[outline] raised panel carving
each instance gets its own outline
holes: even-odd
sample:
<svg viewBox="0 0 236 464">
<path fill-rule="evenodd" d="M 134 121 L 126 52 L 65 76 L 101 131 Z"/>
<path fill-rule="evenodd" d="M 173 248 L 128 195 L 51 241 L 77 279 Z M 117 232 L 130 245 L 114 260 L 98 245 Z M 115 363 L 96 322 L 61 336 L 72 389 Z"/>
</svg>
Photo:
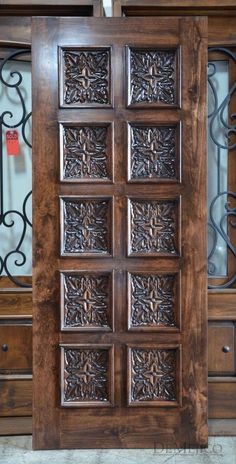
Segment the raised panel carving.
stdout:
<svg viewBox="0 0 236 464">
<path fill-rule="evenodd" d="M 151 405 L 161 405 L 163 402 L 171 405 L 178 402 L 177 371 L 178 362 L 177 357 L 177 349 L 169 349 L 147 348 L 136 347 L 129 349 L 129 405 L 147 405 L 147 403 Z"/>
<path fill-rule="evenodd" d="M 177 255 L 178 233 L 178 208 L 176 200 L 153 200 L 149 199 L 145 200 L 129 200 L 129 255 L 144 255 L 148 256 L 163 255 Z"/>
<path fill-rule="evenodd" d="M 62 164 L 61 180 L 68 181 L 85 182 L 94 181 L 104 182 L 112 180 L 112 155 L 111 132 L 111 126 L 90 126 L 64 126 L 62 129 L 62 144 L 61 148 Z"/>
<path fill-rule="evenodd" d="M 62 330 L 77 330 L 81 331 L 88 330 L 112 330 L 112 321 L 113 317 L 112 302 L 113 298 L 112 293 L 112 273 L 94 273 L 82 272 L 80 273 L 65 273 L 61 274 L 61 283 L 62 299 L 61 316 Z"/>
<path fill-rule="evenodd" d="M 102 347 L 88 347 L 62 347 L 62 405 L 67 406 L 84 406 L 111 405 L 112 383 L 111 385 L 113 364 L 111 354 L 113 349 Z"/>
<path fill-rule="evenodd" d="M 129 82 L 129 102 L 131 105 L 135 104 L 175 105 L 177 100 L 177 63 L 176 50 L 140 49 L 131 48 L 129 51 L 129 67 L 130 71 Z"/>
<path fill-rule="evenodd" d="M 178 314 L 179 310 L 178 293 L 177 287 L 179 282 L 178 281 L 178 274 L 162 274 L 137 273 L 133 274 L 129 274 L 129 283 L 128 287 L 129 291 L 129 328 L 133 330 L 154 330 L 166 328 L 176 328 L 178 324 Z"/>
<path fill-rule="evenodd" d="M 179 176 L 179 153 L 178 155 L 179 148 L 177 145 L 177 128 L 172 126 L 138 126 L 130 125 L 129 165 L 129 181 L 150 181 L 169 180 L 167 181 L 177 180 Z"/>
<path fill-rule="evenodd" d="M 107 198 L 101 199 L 78 197 L 69 197 L 65 198 L 62 198 L 62 222 L 61 226 L 62 230 L 62 255 L 93 256 L 97 255 L 102 256 L 106 256 L 111 254 L 111 244 L 112 240 L 111 236 L 112 220 L 112 200 Z"/>
<path fill-rule="evenodd" d="M 63 103 L 67 105 L 77 106 L 100 106 L 109 105 L 111 100 L 110 91 L 110 50 L 106 48 L 100 48 L 96 49 L 84 49 L 66 50 L 62 51 L 62 55 L 63 69 L 62 68 L 64 82 L 63 89 Z"/>
</svg>

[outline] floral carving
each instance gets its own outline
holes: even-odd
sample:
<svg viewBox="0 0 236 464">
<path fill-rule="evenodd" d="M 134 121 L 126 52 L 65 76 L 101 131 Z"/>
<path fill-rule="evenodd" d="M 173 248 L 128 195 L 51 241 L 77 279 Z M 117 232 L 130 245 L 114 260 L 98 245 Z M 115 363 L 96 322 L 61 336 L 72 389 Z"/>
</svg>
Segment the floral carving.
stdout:
<svg viewBox="0 0 236 464">
<path fill-rule="evenodd" d="M 110 299 L 110 276 L 102 274 L 92 275 L 84 274 L 78 275 L 64 275 L 64 328 L 71 328 L 91 329 L 96 328 L 110 328 L 110 307 L 111 303 Z"/>
<path fill-rule="evenodd" d="M 105 105 L 109 104 L 110 94 L 109 73 L 110 63 L 109 51 L 104 49 L 105 50 L 90 50 L 64 51 L 64 99 L 66 104 L 72 104 L 87 105 L 85 104 Z"/>
<path fill-rule="evenodd" d="M 107 149 L 108 151 L 107 143 L 108 127 L 97 127 L 93 126 L 87 127 L 64 127 L 64 139 L 63 150 L 64 154 L 63 159 L 64 168 L 63 177 L 64 179 L 99 180 L 109 180 L 110 176 L 109 169 L 110 171 Z"/>
<path fill-rule="evenodd" d="M 109 364 L 109 351 L 106 349 L 74 349 L 65 349 L 64 356 L 64 402 L 68 403 L 73 402 L 83 403 L 84 402 L 109 402 L 109 380 L 108 376 Z"/>
<path fill-rule="evenodd" d="M 161 254 L 176 254 L 176 236 L 177 232 L 176 215 L 176 206 L 174 201 L 140 200 L 131 200 L 130 205 L 130 253 Z"/>
<path fill-rule="evenodd" d="M 177 397 L 176 386 L 176 350 L 172 349 L 151 349 L 135 348 L 131 350 L 131 386 L 130 399 L 131 403 L 141 402 L 176 401 Z"/>
<path fill-rule="evenodd" d="M 109 226 L 110 222 L 110 200 L 94 200 L 66 199 L 64 202 L 64 222 L 63 226 L 64 230 L 64 253 L 106 254 L 110 254 Z"/>
<path fill-rule="evenodd" d="M 177 162 L 176 155 L 176 139 L 175 135 L 176 129 L 173 127 L 139 127 L 131 126 L 131 171 L 130 173 L 131 179 L 157 179 L 161 178 L 166 179 L 176 179 L 176 166 Z"/>
<path fill-rule="evenodd" d="M 173 327 L 176 325 L 175 316 L 175 291 L 174 287 L 176 275 L 143 275 L 139 274 L 135 275 L 133 273 L 130 277 L 130 282 L 131 286 L 130 290 L 131 294 L 130 309 L 130 323 L 131 327 Z"/>
<path fill-rule="evenodd" d="M 167 50 L 146 50 L 130 49 L 130 100 L 131 104 L 143 103 L 154 103 L 175 104 L 176 100 L 176 55 L 175 51 Z"/>
</svg>

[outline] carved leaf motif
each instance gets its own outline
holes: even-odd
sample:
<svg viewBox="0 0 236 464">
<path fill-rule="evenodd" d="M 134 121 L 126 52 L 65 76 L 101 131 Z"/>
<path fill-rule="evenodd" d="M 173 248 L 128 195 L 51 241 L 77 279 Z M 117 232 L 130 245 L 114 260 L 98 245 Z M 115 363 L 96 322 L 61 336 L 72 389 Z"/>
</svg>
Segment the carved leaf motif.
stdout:
<svg viewBox="0 0 236 464">
<path fill-rule="evenodd" d="M 175 51 L 165 50 L 142 50 L 134 49 L 130 51 L 130 94 L 131 103 L 157 103 L 174 104 L 176 100 L 176 74 Z"/>
<path fill-rule="evenodd" d="M 110 178 L 108 161 L 107 146 L 107 127 L 94 127 L 64 127 L 64 179 L 100 179 L 104 180 Z"/>
<path fill-rule="evenodd" d="M 163 201 L 142 200 L 138 201 L 131 201 L 130 207 L 131 209 L 131 232 L 130 243 L 131 253 L 159 253 L 176 254 L 176 244 L 175 246 L 177 228 L 175 214 L 175 203 L 172 201 Z"/>
<path fill-rule="evenodd" d="M 110 247 L 108 234 L 109 210 L 109 200 L 76 200 L 72 201 L 66 200 L 64 202 L 64 248 L 66 253 L 99 253 L 106 254 L 110 252 Z"/>
<path fill-rule="evenodd" d="M 108 372 L 109 364 L 109 350 L 73 349 L 65 349 L 65 362 L 64 377 L 65 381 L 64 400 L 66 402 L 71 402 L 96 401 L 107 402 L 109 399 Z"/>
<path fill-rule="evenodd" d="M 109 104 L 110 93 L 109 78 L 109 50 L 96 50 L 90 51 L 83 50 L 79 51 L 64 51 L 64 80 L 65 92 L 64 99 L 66 104 L 73 104 L 77 103 L 82 105 L 85 104 Z"/>
<path fill-rule="evenodd" d="M 136 348 L 131 350 L 131 402 L 156 401 L 176 401 L 176 351 L 172 349 L 163 350 L 159 349 L 146 349 Z"/>
<path fill-rule="evenodd" d="M 133 127 L 131 129 L 131 178 L 134 179 L 156 179 L 154 178 L 173 179 L 176 177 L 176 150 L 175 133 L 176 129 L 173 127 Z"/>
<path fill-rule="evenodd" d="M 71 327 L 92 328 L 96 327 L 105 328 L 110 327 L 109 318 L 109 275 L 74 275 L 72 276 L 65 276 L 64 294 L 65 316 L 65 327 Z"/>
<path fill-rule="evenodd" d="M 158 326 L 169 327 L 173 327 L 176 325 L 175 318 L 175 304 L 174 297 L 175 299 L 174 291 L 175 275 L 131 275 L 131 326 L 136 327 L 142 326 L 153 327 Z"/>
</svg>

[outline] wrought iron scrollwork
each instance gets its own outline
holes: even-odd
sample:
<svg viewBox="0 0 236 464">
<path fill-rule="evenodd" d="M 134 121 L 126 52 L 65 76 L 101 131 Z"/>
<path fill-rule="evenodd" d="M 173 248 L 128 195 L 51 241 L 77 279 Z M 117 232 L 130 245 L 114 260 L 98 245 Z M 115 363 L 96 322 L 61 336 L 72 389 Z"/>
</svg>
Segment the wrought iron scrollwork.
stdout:
<svg viewBox="0 0 236 464">
<path fill-rule="evenodd" d="M 210 61 L 208 64 L 208 78 L 209 92 L 211 96 L 213 104 L 213 110 L 208 114 L 209 124 L 209 137 L 216 146 L 217 154 L 217 193 L 211 201 L 209 207 L 209 214 L 208 225 L 211 236 L 211 245 L 208 252 L 208 273 L 209 277 L 216 276 L 216 266 L 213 261 L 213 259 L 218 243 L 220 236 L 226 245 L 226 249 L 236 258 L 236 249 L 231 240 L 230 235 L 230 229 L 236 228 L 236 193 L 223 188 L 221 184 L 221 150 L 226 150 L 227 154 L 236 149 L 236 114 L 230 114 L 229 106 L 236 91 L 236 81 L 231 87 L 220 105 L 217 90 L 214 84 L 214 77 L 216 73 L 216 68 L 215 63 Z M 229 60 L 236 64 L 236 55 L 230 50 L 223 47 L 211 47 L 208 52 L 219 52 Z M 215 288 L 224 289 L 232 287 L 236 280 L 236 274 L 227 276 L 226 280 L 223 284 L 215 285 L 209 284 L 209 288 Z M 217 212 L 217 205 L 223 201 L 224 203 L 224 211 L 219 218 Z M 224 137 L 219 138 L 219 122 L 221 129 L 221 133 Z"/>
<path fill-rule="evenodd" d="M 4 204 L 4 184 L 3 161 L 3 128 L 12 129 L 20 128 L 23 140 L 28 147 L 32 148 L 32 146 L 26 135 L 26 126 L 33 113 L 31 112 L 27 113 L 24 97 L 21 86 L 23 79 L 22 73 L 16 70 L 9 73 L 10 80 L 8 82 L 4 77 L 4 66 L 12 60 L 16 60 L 19 56 L 31 54 L 30 49 L 24 49 L 15 51 L 6 57 L 0 64 L 0 82 L 6 88 L 15 90 L 21 104 L 22 114 L 19 121 L 14 124 L 10 122 L 14 115 L 11 111 L 7 110 L 0 114 L 0 227 L 11 228 L 15 226 L 17 220 L 20 220 L 22 225 L 21 232 L 18 241 L 12 250 L 8 252 L 3 256 L 0 256 L 0 276 L 4 274 L 8 276 L 15 285 L 22 287 L 28 287 L 32 286 L 24 282 L 23 282 L 13 275 L 9 268 L 9 263 L 12 258 L 16 268 L 24 266 L 27 260 L 26 254 L 22 250 L 22 245 L 25 239 L 28 227 L 32 228 L 32 223 L 27 212 L 27 206 L 32 194 L 32 190 L 27 194 L 23 202 L 21 212 L 14 209 L 5 211 Z"/>
</svg>

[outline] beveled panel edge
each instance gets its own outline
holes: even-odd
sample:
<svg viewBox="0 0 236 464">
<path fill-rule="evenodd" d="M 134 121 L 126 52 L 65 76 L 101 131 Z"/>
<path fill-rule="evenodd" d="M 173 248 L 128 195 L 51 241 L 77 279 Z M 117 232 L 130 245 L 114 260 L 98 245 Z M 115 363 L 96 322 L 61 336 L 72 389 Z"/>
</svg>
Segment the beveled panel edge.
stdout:
<svg viewBox="0 0 236 464">
<path fill-rule="evenodd" d="M 69 344 L 61 343 L 59 344 L 61 360 L 60 371 L 60 380 L 61 384 L 60 391 L 61 389 L 60 400 L 60 406 L 64 408 L 77 408 L 110 407 L 114 407 L 115 396 L 114 387 L 114 348 L 114 344 L 78 344 L 80 343 L 73 344 Z M 85 401 L 84 403 L 80 402 L 66 403 L 64 400 L 64 378 L 65 356 L 65 348 L 89 349 L 93 350 L 96 349 L 107 350 L 109 354 L 108 369 L 109 376 L 108 380 L 109 396 L 109 402 L 106 403 L 101 401 Z"/>
<path fill-rule="evenodd" d="M 181 287 L 181 268 L 177 271 L 165 271 L 161 270 L 149 271 L 139 270 L 139 268 L 136 272 L 135 270 L 130 271 L 126 271 L 127 289 L 127 328 L 128 332 L 149 332 L 166 333 L 164 332 L 173 333 L 180 333 L 182 329 L 181 324 L 181 298 L 182 294 Z M 131 275 L 163 275 L 163 276 L 168 275 L 176 275 L 177 299 L 177 303 L 175 312 L 177 317 L 176 320 L 176 326 L 172 327 L 166 327 L 162 326 L 154 327 L 138 327 L 132 326 L 130 322 L 131 320 Z"/>
<path fill-rule="evenodd" d="M 167 195 L 160 195 L 154 194 L 152 195 L 148 194 L 142 197 L 133 195 L 126 195 L 127 207 L 127 257 L 132 258 L 144 258 L 171 259 L 182 258 L 182 229 L 181 225 L 182 207 L 182 195 L 168 193 Z M 168 253 L 149 253 L 149 254 L 141 252 L 135 253 L 130 252 L 130 235 L 131 229 L 130 225 L 131 223 L 130 219 L 131 219 L 130 205 L 132 200 L 139 201 L 144 201 L 148 200 L 153 201 L 174 201 L 177 205 L 177 235 L 176 243 L 178 248 L 178 252 L 172 255 Z"/>
<path fill-rule="evenodd" d="M 181 100 L 181 60 L 181 45 L 179 44 L 175 46 L 171 45 L 159 45 L 145 46 L 136 44 L 132 45 L 127 44 L 125 47 L 126 60 L 125 58 L 126 66 L 126 83 L 127 81 L 126 90 L 126 107 L 129 109 L 177 109 L 181 109 L 182 105 Z M 176 101 L 174 104 L 148 103 L 131 103 L 130 100 L 130 66 L 130 52 L 132 49 L 139 50 L 158 50 L 162 51 L 164 50 L 175 51 L 176 82 Z"/>
<path fill-rule="evenodd" d="M 127 183 L 132 184 L 168 184 L 173 185 L 182 183 L 182 142 L 181 144 L 182 136 L 182 125 L 181 120 L 174 122 L 169 122 L 165 117 L 158 121 L 153 119 L 150 121 L 133 121 L 130 119 L 126 121 L 126 138 L 127 160 Z M 132 179 L 131 176 L 131 127 L 162 127 L 175 128 L 175 137 L 177 157 L 176 165 L 177 167 L 177 174 L 176 178 L 171 179 L 167 178 L 159 178 L 151 179 L 147 178 L 141 179 Z"/>
<path fill-rule="evenodd" d="M 144 343 L 130 343 L 126 344 L 127 360 L 127 407 L 159 407 L 157 408 L 166 407 L 171 408 L 182 407 L 182 343 L 156 343 L 152 342 L 150 343 L 146 342 Z M 160 400 L 154 401 L 131 402 L 131 351 L 133 348 L 142 349 L 156 349 L 165 350 L 172 349 L 176 350 L 177 355 L 176 358 L 176 377 L 177 397 L 177 401 L 172 401 L 174 402 Z"/>
<path fill-rule="evenodd" d="M 59 195 L 60 221 L 60 256 L 63 257 L 83 259 L 84 258 L 112 258 L 114 251 L 114 195 L 100 195 L 102 196 L 96 195 Z M 105 254 L 97 253 L 65 253 L 63 250 L 64 238 L 63 240 L 64 225 L 64 221 L 63 206 L 66 199 L 71 200 L 80 200 L 78 199 L 85 200 L 108 200 L 110 204 L 110 232 L 111 230 L 110 239 L 110 252 Z"/>
<path fill-rule="evenodd" d="M 58 78 L 59 86 L 59 108 L 74 109 L 90 109 L 110 109 L 114 108 L 114 97 L 113 68 L 113 58 L 112 56 L 113 46 L 108 44 L 104 45 L 94 45 L 90 44 L 86 46 L 85 44 L 77 45 L 58 45 Z M 64 70 L 63 63 L 64 65 L 63 54 L 64 51 L 93 51 L 100 50 L 109 51 L 109 84 L 110 96 L 108 104 L 84 104 L 80 105 L 76 104 L 66 104 L 64 101 Z"/>
<path fill-rule="evenodd" d="M 60 328 L 61 332 L 80 332 L 84 333 L 89 332 L 95 333 L 111 332 L 115 332 L 114 317 L 114 302 L 115 298 L 114 291 L 114 279 L 115 273 L 114 269 L 106 270 L 100 270 L 96 268 L 93 272 L 87 269 L 71 270 L 59 270 L 60 276 Z M 111 304 L 109 311 L 111 327 L 69 327 L 65 326 L 64 321 L 64 316 L 65 312 L 64 305 L 64 277 L 70 275 L 74 276 L 79 275 L 109 275 L 109 285 L 111 294 L 109 299 Z"/>
<path fill-rule="evenodd" d="M 114 184 L 114 121 L 95 122 L 87 121 L 69 122 L 68 121 L 58 120 L 59 132 L 59 140 L 60 162 L 60 182 L 64 184 L 89 184 L 93 183 L 97 185 L 98 184 Z M 88 179 L 78 179 L 76 178 L 68 179 L 63 176 L 64 166 L 63 159 L 64 161 L 64 150 L 63 135 L 63 131 L 64 127 L 75 127 L 73 128 L 82 127 L 108 127 L 108 146 L 110 150 L 109 157 L 109 162 L 111 175 L 111 179 L 98 179 L 94 178 Z"/>
</svg>

